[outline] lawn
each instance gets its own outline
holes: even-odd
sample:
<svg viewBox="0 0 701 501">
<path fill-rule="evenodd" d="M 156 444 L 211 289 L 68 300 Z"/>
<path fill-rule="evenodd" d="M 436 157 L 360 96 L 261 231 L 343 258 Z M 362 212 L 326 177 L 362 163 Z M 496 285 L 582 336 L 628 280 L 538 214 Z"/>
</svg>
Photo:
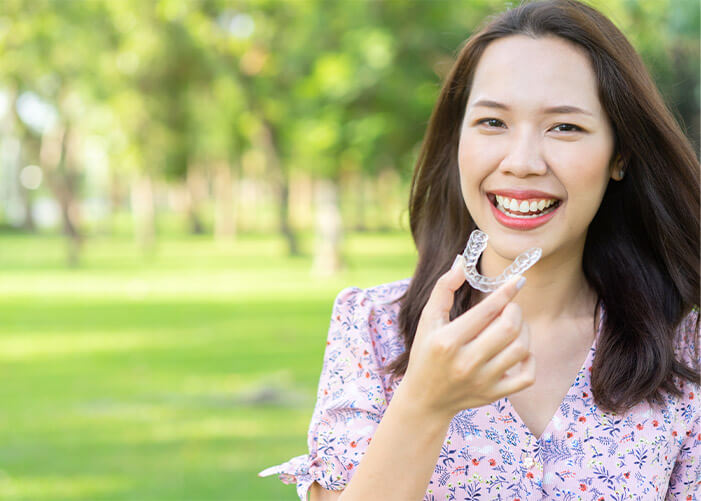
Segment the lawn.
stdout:
<svg viewBox="0 0 701 501">
<path fill-rule="evenodd" d="M 160 240 L 154 256 L 144 258 L 129 238 L 94 237 L 86 242 L 80 268 L 67 270 L 63 262 L 63 241 L 57 236 L 0 235 L 0 402 L 0 500 L 263 500 L 296 499 L 294 486 L 285 486 L 274 477 L 256 478 L 257 471 L 306 452 L 306 432 L 313 408 L 333 299 L 340 290 L 351 285 L 366 287 L 410 276 L 416 259 L 409 233 L 348 234 L 345 241 L 346 271 L 329 280 L 310 276 L 312 236 L 303 235 L 302 244 L 308 257 L 286 257 L 283 240 L 273 235 L 241 235 L 234 243 L 216 243 L 209 237 L 168 237 Z"/>
</svg>

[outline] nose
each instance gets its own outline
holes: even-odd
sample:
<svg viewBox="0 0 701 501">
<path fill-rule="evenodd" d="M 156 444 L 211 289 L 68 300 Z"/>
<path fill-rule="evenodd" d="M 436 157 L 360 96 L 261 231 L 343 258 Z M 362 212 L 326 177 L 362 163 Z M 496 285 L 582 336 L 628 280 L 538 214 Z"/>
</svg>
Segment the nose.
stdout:
<svg viewBox="0 0 701 501">
<path fill-rule="evenodd" d="M 519 131 L 514 131 L 506 145 L 506 153 L 500 164 L 500 170 L 504 173 L 509 173 L 518 177 L 526 177 L 529 175 L 544 175 L 547 171 L 547 165 L 543 157 L 542 142 L 536 132 L 523 129 Z"/>
</svg>

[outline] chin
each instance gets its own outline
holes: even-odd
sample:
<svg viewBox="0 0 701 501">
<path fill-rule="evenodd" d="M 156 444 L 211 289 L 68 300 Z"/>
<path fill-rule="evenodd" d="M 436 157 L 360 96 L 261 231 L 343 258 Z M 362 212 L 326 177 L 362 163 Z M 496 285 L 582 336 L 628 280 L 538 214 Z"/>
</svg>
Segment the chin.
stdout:
<svg viewBox="0 0 701 501">
<path fill-rule="evenodd" d="M 519 255 L 530 247 L 524 247 L 524 248 L 517 250 L 502 251 L 496 248 L 495 251 L 500 258 L 504 260 L 509 262 L 509 264 L 515 260 Z"/>
<path fill-rule="evenodd" d="M 513 230 L 496 224 L 487 227 L 476 225 L 489 236 L 488 245 L 497 245 L 501 244 L 502 247 L 525 246 L 532 246 L 536 242 L 543 241 L 543 236 L 537 236 L 532 231 L 528 232 Z"/>
<path fill-rule="evenodd" d="M 533 247 L 540 247 L 543 251 L 543 255 L 541 261 L 546 254 L 546 250 L 543 245 L 542 238 L 537 239 L 526 235 L 494 235 L 494 238 L 488 233 L 489 238 L 487 248 L 485 252 L 490 249 L 500 257 L 505 260 L 512 261 L 516 259 L 520 254 Z"/>
</svg>

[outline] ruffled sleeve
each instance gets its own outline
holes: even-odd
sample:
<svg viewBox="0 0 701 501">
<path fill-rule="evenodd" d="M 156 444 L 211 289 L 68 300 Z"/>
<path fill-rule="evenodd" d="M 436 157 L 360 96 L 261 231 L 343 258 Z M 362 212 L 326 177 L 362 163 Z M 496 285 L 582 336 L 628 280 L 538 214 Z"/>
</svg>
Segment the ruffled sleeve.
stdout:
<svg viewBox="0 0 701 501">
<path fill-rule="evenodd" d="M 669 486 L 665 499 L 671 500 L 682 499 L 701 499 L 701 384 L 693 384 L 685 380 L 682 386 L 683 392 L 678 411 L 686 423 L 686 429 L 684 435 L 680 434 L 682 443 L 670 477 Z M 699 310 L 697 305 L 684 320 L 678 330 L 681 341 L 678 346 L 678 353 L 686 364 L 698 369 L 700 362 L 698 358 L 699 340 Z"/>
<path fill-rule="evenodd" d="M 326 345 L 316 401 L 308 433 L 309 454 L 294 457 L 285 463 L 265 469 L 257 475 L 262 477 L 277 474 L 282 482 L 288 484 L 295 483 L 300 500 L 306 501 L 309 488 L 315 481 L 328 490 L 341 490 L 346 486 L 360 462 L 388 405 L 382 376 L 379 372 L 377 330 L 370 325 L 373 307 L 371 299 L 365 291 L 353 287 L 342 290 L 335 299 Z"/>
</svg>

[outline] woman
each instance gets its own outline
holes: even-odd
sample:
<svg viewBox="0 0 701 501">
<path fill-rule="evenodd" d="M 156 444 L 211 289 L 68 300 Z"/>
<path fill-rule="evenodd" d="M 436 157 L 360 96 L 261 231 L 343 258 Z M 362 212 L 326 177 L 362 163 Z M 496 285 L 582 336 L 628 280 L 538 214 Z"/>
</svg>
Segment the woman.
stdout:
<svg viewBox="0 0 701 501">
<path fill-rule="evenodd" d="M 311 486 L 312 499 L 376 500 L 445 499 L 695 499 L 699 492 L 701 445 L 698 357 L 699 251 L 699 166 L 694 152 L 666 107 L 638 55 L 617 28 L 600 13 L 577 1 L 558 0 L 524 4 L 501 15 L 467 41 L 445 83 L 432 116 L 412 182 L 409 219 L 420 257 L 413 278 L 367 289 L 347 288 L 336 298 L 309 439 L 310 453 L 259 474 L 279 473 L 285 483 L 296 482 L 301 500 Z M 481 275 L 496 276 L 524 250 L 540 246 L 543 257 L 521 277 L 516 277 L 488 296 L 467 285 L 458 254 L 475 227 L 487 233 L 490 241 L 478 265 Z"/>
</svg>

